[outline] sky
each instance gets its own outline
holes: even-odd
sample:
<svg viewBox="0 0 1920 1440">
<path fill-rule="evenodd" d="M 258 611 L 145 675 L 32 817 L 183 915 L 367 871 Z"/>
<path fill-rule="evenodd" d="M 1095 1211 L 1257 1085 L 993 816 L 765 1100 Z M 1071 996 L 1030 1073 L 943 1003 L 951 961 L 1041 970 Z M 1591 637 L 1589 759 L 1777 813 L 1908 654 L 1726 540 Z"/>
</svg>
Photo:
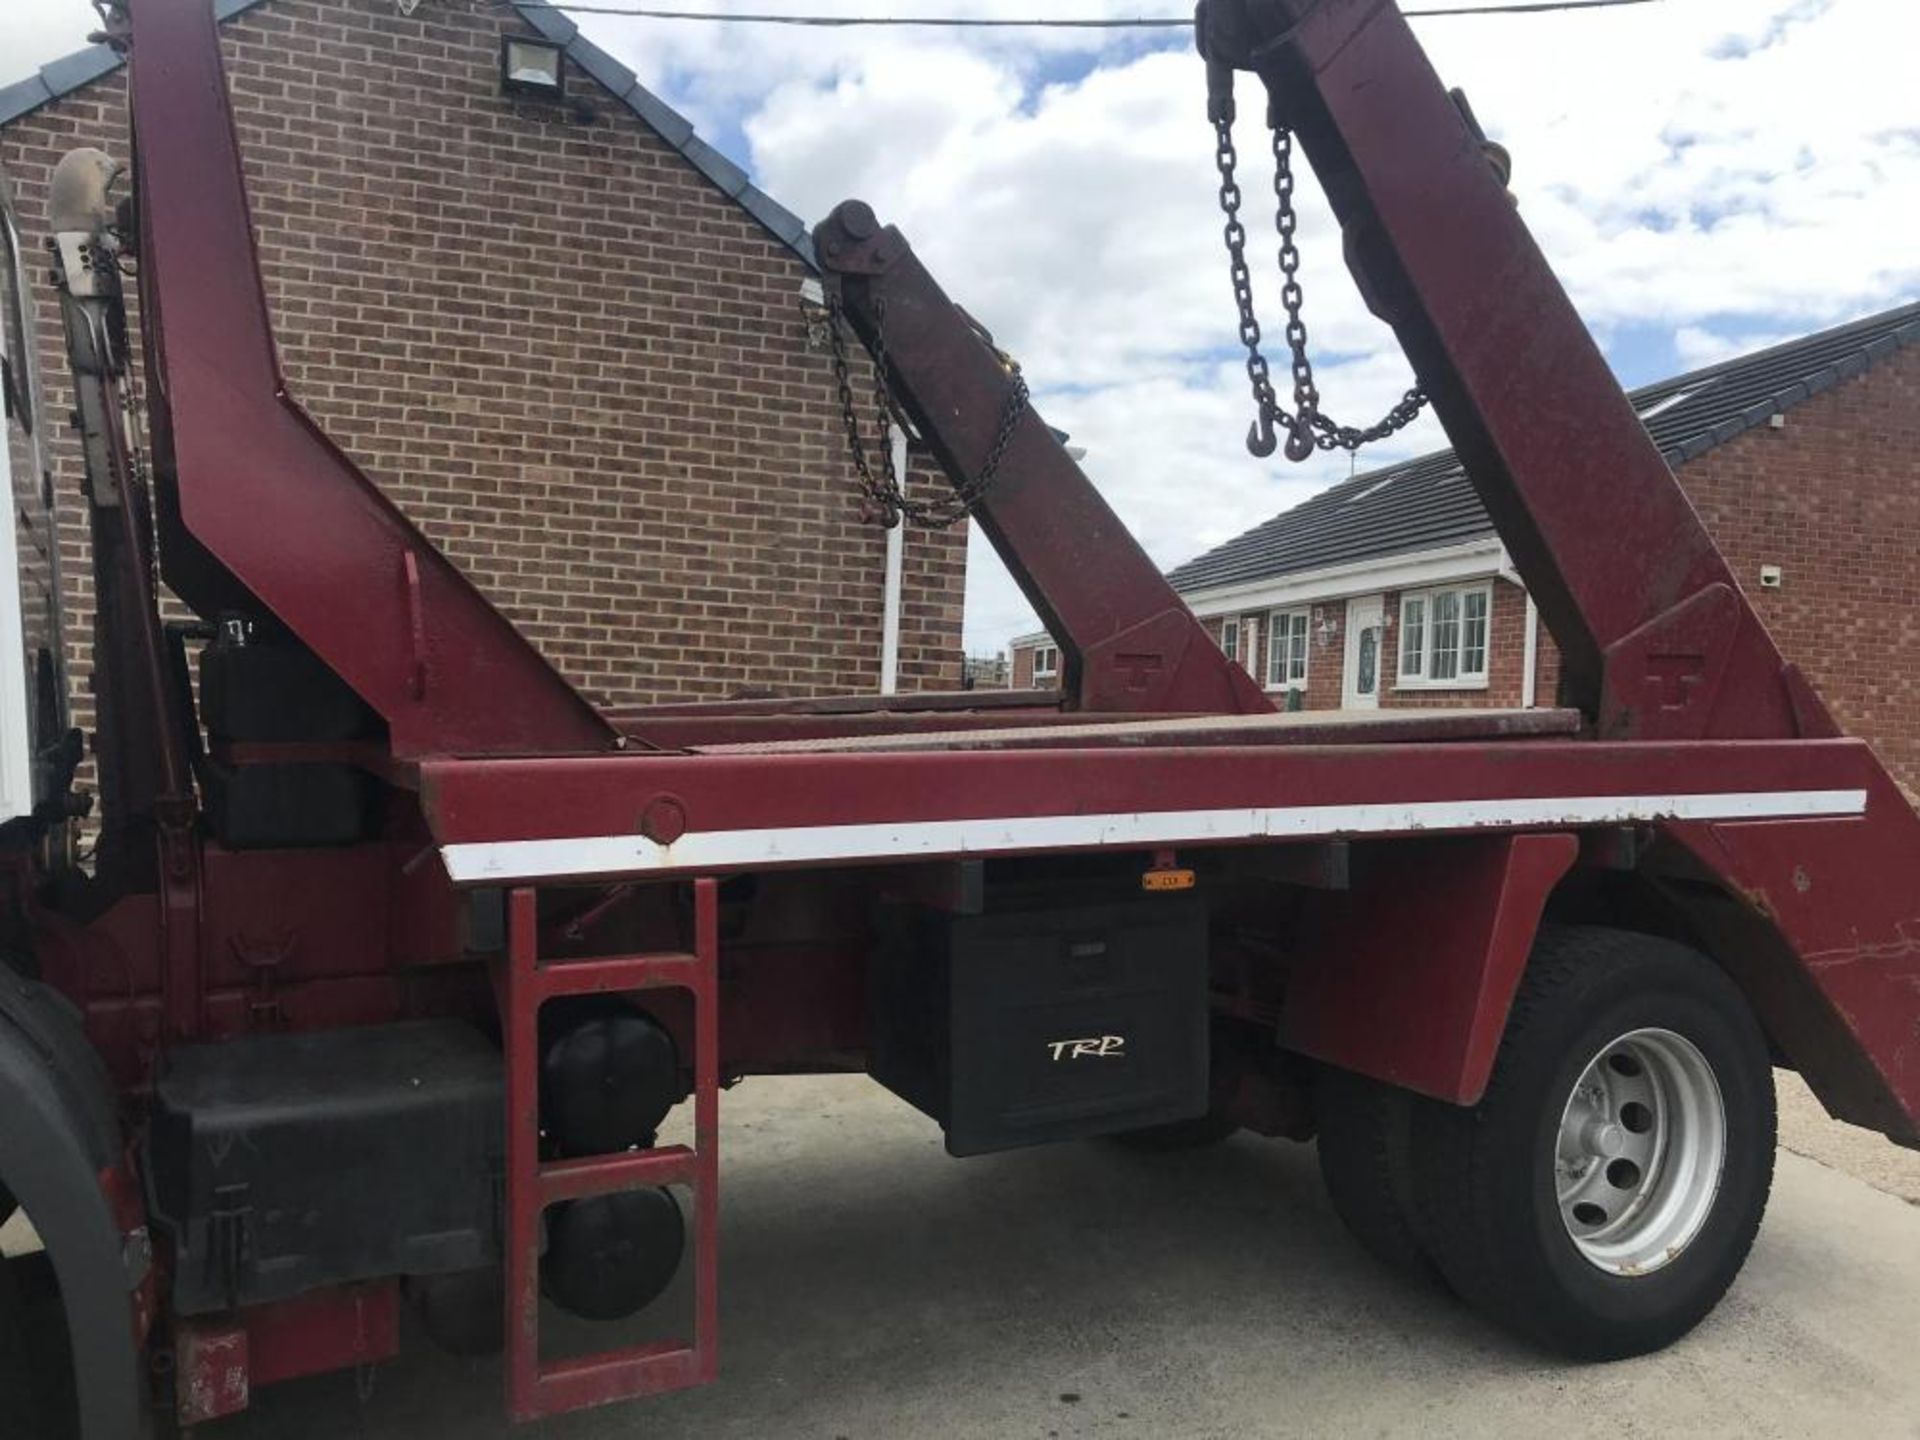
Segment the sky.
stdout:
<svg viewBox="0 0 1920 1440">
<path fill-rule="evenodd" d="M 1299 502 L 1350 472 L 1348 456 L 1321 456 L 1303 465 L 1251 458 L 1242 444 L 1250 411 L 1223 251 L 1202 71 L 1184 32 L 819 30 L 580 15 L 581 26 L 809 223 L 853 195 L 902 229 L 945 288 L 1023 362 L 1040 412 L 1087 451 L 1085 469 L 1158 563 L 1176 564 Z M 1594 13 L 1423 19 L 1414 23 L 1444 81 L 1465 88 L 1485 129 L 1513 153 L 1519 209 L 1628 387 L 1920 297 L 1920 106 L 1911 76 L 1920 34 L 1917 0 L 1662 0 Z M 1346 423 L 1371 422 L 1412 380 L 1390 332 L 1366 313 L 1340 260 L 1337 231 L 1302 166 L 1302 275 L 1324 409 Z M 675 8 L 802 13 L 1099 16 L 1186 13 L 1182 0 L 676 0 Z M 82 0 L 0 0 L 0 85 L 81 44 L 93 18 Z M 1280 323 L 1260 107 L 1246 104 L 1239 130 L 1254 288 L 1270 336 Z M 978 654 L 1033 626 L 1032 613 L 980 535 L 970 554 L 966 642 Z M 1363 470 L 1446 444 L 1429 418 L 1358 458 Z"/>
</svg>

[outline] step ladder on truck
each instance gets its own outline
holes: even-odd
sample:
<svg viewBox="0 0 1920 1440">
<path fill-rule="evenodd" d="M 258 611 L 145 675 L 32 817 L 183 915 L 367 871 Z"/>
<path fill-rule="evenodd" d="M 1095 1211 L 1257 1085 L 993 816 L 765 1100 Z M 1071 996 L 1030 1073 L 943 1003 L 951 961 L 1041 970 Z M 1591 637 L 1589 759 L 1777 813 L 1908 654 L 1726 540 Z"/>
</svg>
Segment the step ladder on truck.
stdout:
<svg viewBox="0 0 1920 1440">
<path fill-rule="evenodd" d="M 0 979 L 0 1203 L 39 1243 L 0 1264 L 0 1417 L 106 1440 L 243 1410 L 256 1385 L 390 1358 L 404 1301 L 444 1345 L 505 1351 L 506 1408 L 518 1420 L 700 1384 L 718 1373 L 718 1091 L 743 1075 L 862 1069 L 938 1122 L 956 1156 L 1105 1134 L 1164 1149 L 1245 1131 L 1318 1141 L 1330 1194 L 1359 1241 L 1565 1355 L 1639 1354 L 1685 1334 L 1732 1284 L 1762 1218 L 1774 1154 L 1773 1063 L 1796 1067 L 1837 1118 L 1920 1144 L 1920 821 L 1866 744 L 1847 738 L 1753 613 L 1527 232 L 1505 186 L 1507 159 L 1436 76 L 1393 3 L 1203 0 L 1197 21 L 1233 239 L 1235 77 L 1253 74 L 1281 161 L 1304 155 L 1330 198 L 1360 290 L 1407 350 L 1420 390 L 1364 431 L 1327 419 L 1309 382 L 1283 402 L 1250 349 L 1257 453 L 1360 443 L 1431 403 L 1565 656 L 1561 707 L 1527 712 L 1284 714 L 1218 649 L 1033 410 L 1016 368 L 942 291 L 901 233 L 850 201 L 814 234 L 834 324 L 884 362 L 890 403 L 998 550 L 1062 649 L 1059 690 L 596 710 L 562 679 L 297 405 L 279 375 L 211 9 L 201 0 L 108 7 L 130 63 L 137 206 L 107 156 L 76 151 L 54 177 L 53 259 L 82 450 L 94 591 L 94 847 L 78 859 L 80 745 L 67 724 L 46 414 L 36 407 L 30 259 L 5 227 L 6 464 L 15 504 L 0 651 L 5 953 Z M 607 1338 L 565 1355 L 541 1341 L 555 1309 Z M 140 355 L 131 354 L 123 276 L 138 280 Z M 27 1333 L 64 1363 L 22 1364 Z"/>
</svg>

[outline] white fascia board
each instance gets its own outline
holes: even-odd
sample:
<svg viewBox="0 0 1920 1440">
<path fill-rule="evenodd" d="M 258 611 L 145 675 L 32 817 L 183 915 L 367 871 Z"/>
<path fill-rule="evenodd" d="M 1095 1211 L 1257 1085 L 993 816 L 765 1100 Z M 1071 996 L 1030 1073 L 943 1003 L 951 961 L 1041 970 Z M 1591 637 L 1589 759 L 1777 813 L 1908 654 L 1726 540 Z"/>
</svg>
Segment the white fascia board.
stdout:
<svg viewBox="0 0 1920 1440">
<path fill-rule="evenodd" d="M 1007 642 L 1009 651 L 1034 647 L 1045 644 L 1053 643 L 1050 634 L 1044 630 L 1025 634 L 1014 637 Z"/>
<path fill-rule="evenodd" d="M 1511 561 L 1497 536 L 1488 536 L 1458 545 L 1383 557 L 1226 586 L 1183 592 L 1183 598 L 1196 615 L 1204 616 L 1295 606 L 1387 591 L 1414 589 L 1464 580 L 1513 575 Z"/>
</svg>

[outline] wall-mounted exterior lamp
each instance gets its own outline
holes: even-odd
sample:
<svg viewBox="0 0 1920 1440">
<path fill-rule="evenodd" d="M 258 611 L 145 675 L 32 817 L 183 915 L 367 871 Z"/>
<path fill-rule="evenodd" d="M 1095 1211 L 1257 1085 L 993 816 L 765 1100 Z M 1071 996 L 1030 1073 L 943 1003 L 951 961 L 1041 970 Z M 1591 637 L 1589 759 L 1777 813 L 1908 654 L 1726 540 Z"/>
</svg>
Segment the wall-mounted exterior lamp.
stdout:
<svg viewBox="0 0 1920 1440">
<path fill-rule="evenodd" d="M 501 88 L 505 93 L 559 99 L 564 95 L 563 47 L 547 40 L 507 35 L 502 37 L 501 54 Z"/>
<path fill-rule="evenodd" d="M 831 345 L 830 326 L 832 322 L 827 305 L 823 287 L 819 279 L 810 277 L 802 281 L 798 293 L 799 309 L 806 329 L 808 344 L 811 349 L 825 352 Z"/>
</svg>

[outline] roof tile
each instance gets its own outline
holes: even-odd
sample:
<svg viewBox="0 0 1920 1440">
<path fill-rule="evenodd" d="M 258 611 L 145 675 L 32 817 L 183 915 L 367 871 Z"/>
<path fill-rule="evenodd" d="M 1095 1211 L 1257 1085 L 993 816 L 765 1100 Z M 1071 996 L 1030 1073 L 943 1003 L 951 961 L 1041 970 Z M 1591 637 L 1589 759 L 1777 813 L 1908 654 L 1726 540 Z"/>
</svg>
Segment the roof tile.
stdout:
<svg viewBox="0 0 1920 1440">
<path fill-rule="evenodd" d="M 748 176 L 744 170 L 695 134 L 679 147 L 684 157 L 730 197 L 736 197 L 750 187 Z"/>
<path fill-rule="evenodd" d="M 680 149 L 694 133 L 694 127 L 690 121 L 636 81 L 631 85 L 622 98 L 631 110 L 658 133 L 674 149 Z"/>
<path fill-rule="evenodd" d="M 596 45 L 582 38 L 577 38 L 566 46 L 568 57 L 580 68 L 614 95 L 624 100 L 627 94 L 637 83 L 637 78 L 629 68 Z"/>
<path fill-rule="evenodd" d="M 34 74 L 0 88 L 0 126 L 33 111 L 46 104 L 56 97 L 39 74 Z"/>
<path fill-rule="evenodd" d="M 57 96 L 78 88 L 116 69 L 123 63 L 120 56 L 106 45 L 90 45 L 84 49 L 65 55 L 41 67 L 40 76 L 53 96 Z"/>
</svg>

